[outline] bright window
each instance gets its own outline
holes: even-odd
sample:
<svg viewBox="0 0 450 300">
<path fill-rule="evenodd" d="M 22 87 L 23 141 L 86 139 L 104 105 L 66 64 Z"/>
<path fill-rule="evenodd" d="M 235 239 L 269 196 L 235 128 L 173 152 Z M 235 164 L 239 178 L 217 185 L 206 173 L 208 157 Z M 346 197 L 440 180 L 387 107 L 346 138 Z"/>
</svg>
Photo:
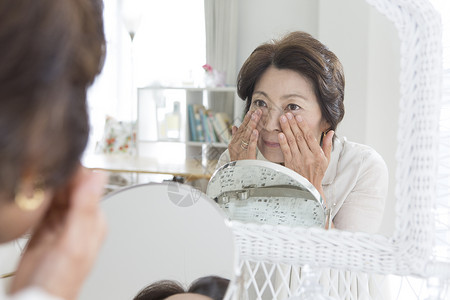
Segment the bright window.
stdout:
<svg viewBox="0 0 450 300">
<path fill-rule="evenodd" d="M 104 69 L 90 89 L 88 95 L 91 124 L 91 136 L 87 152 L 93 153 L 96 142 L 103 136 L 103 128 L 106 114 L 119 120 L 128 121 L 136 119 L 136 88 L 148 85 L 158 84 L 165 85 L 193 85 L 198 83 L 203 75 L 202 65 L 206 62 L 204 10 L 204 0 L 155 0 L 151 1 L 129 0 L 109 0 L 104 2 L 104 20 L 107 43 L 107 54 Z M 135 35 L 132 41 L 125 25 L 123 11 L 132 8 L 140 13 L 140 21 Z"/>
</svg>

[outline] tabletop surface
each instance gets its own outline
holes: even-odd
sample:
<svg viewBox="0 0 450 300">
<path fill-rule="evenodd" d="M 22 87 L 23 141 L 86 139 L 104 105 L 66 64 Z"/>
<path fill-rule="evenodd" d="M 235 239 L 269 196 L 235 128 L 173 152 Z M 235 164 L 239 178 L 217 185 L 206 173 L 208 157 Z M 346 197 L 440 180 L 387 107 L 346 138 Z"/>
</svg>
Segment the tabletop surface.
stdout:
<svg viewBox="0 0 450 300">
<path fill-rule="evenodd" d="M 175 176 L 184 176 L 187 180 L 191 179 L 193 180 L 201 178 L 209 179 L 212 175 L 216 167 L 217 161 L 202 161 L 195 159 L 186 159 L 184 163 L 174 162 L 175 163 L 160 162 L 157 158 L 149 157 L 114 154 L 110 155 L 102 154 L 91 154 L 83 156 L 82 165 L 89 169 L 110 171 L 111 172 L 126 172 L 139 173 L 162 174 L 169 174 Z"/>
</svg>

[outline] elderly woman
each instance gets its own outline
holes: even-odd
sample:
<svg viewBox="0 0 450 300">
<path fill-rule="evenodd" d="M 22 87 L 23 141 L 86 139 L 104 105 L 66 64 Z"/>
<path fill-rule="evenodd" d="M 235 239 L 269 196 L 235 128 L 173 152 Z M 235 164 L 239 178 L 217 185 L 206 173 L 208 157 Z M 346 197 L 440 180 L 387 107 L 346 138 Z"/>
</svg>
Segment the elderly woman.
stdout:
<svg viewBox="0 0 450 300">
<path fill-rule="evenodd" d="M 0 5 L 0 237 L 0 243 L 11 241 L 28 232 L 32 232 L 32 237 L 23 254 L 11 283 L 10 291 L 11 299 L 75 299 L 84 280 L 92 266 L 105 234 L 105 221 L 98 204 L 104 182 L 103 176 L 89 172 L 80 167 L 79 160 L 88 138 L 89 129 L 86 99 L 86 90 L 100 71 L 104 55 L 105 42 L 103 28 L 101 0 L 1 0 Z"/>
<path fill-rule="evenodd" d="M 387 168 L 382 158 L 370 147 L 338 138 L 335 134 L 337 126 L 344 116 L 344 87 L 345 83 L 342 65 L 334 54 L 324 45 L 307 33 L 301 32 L 293 32 L 278 40 L 263 44 L 256 48 L 243 65 L 238 76 L 238 94 L 246 103 L 246 114 L 239 128 L 233 126 L 233 136 L 228 148 L 219 159 L 219 166 L 231 161 L 246 159 L 260 159 L 282 164 L 298 173 L 310 181 L 318 190 L 327 206 L 331 208 L 334 226 L 339 229 L 354 231 L 377 232 L 382 221 L 388 182 Z"/>
</svg>

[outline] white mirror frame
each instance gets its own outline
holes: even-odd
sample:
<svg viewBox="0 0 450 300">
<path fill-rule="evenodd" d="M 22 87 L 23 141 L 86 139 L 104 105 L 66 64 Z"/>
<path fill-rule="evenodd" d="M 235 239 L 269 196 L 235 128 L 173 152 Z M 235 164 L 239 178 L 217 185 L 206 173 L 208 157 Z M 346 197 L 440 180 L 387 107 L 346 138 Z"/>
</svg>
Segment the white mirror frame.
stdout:
<svg viewBox="0 0 450 300">
<path fill-rule="evenodd" d="M 429 270 L 434 234 L 434 213 L 433 208 L 437 195 L 439 135 L 439 122 L 441 103 L 442 57 L 441 24 L 439 15 L 427 0 L 366 0 L 394 23 L 398 31 L 401 45 L 400 100 L 400 108 L 397 151 L 396 196 L 396 226 L 392 237 L 362 233 L 357 233 L 335 230 L 292 228 L 277 226 L 246 224 L 236 221 L 230 221 L 240 253 L 240 260 L 259 261 L 295 265 L 303 265 L 311 263 L 321 267 L 359 271 L 370 273 L 425 276 Z"/>
</svg>

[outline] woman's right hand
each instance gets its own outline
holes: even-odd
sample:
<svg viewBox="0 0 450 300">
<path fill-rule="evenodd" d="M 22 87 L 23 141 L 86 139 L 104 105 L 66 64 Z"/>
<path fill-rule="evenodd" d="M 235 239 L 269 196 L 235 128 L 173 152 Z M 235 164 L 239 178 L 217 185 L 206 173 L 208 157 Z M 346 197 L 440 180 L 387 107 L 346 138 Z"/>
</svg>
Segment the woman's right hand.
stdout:
<svg viewBox="0 0 450 300">
<path fill-rule="evenodd" d="M 254 111 L 249 110 L 245 116 L 243 121 L 239 128 L 235 126 L 232 127 L 232 138 L 228 146 L 231 161 L 241 160 L 248 159 L 256 159 L 256 153 L 258 137 L 259 133 L 257 129 L 256 129 L 261 117 L 262 112 L 259 108 Z"/>
<path fill-rule="evenodd" d="M 106 231 L 106 222 L 99 206 L 99 201 L 102 195 L 105 179 L 104 174 L 92 172 L 80 167 L 67 188 L 55 193 L 55 197 L 45 217 L 36 229 L 21 259 L 11 286 L 11 294 L 29 287 L 39 287 L 52 295 L 66 300 L 75 299 L 84 281 L 93 265 L 104 239 Z"/>
</svg>

